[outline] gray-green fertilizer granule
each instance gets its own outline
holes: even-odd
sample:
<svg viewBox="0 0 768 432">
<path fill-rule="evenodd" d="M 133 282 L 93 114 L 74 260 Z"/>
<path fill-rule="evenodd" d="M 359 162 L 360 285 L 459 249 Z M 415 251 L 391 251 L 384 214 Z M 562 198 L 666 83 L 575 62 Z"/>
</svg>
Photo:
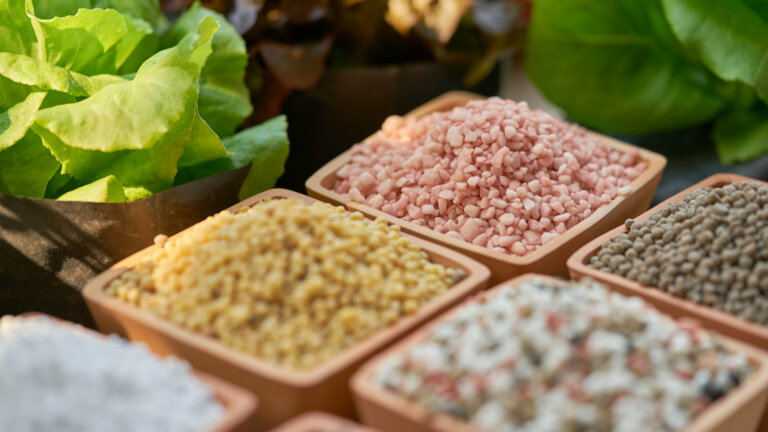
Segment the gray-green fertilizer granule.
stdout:
<svg viewBox="0 0 768 432">
<path fill-rule="evenodd" d="M 600 251 L 590 259 L 590 267 L 618 275 L 704 305 L 710 306 L 761 324 L 768 324 L 768 187 L 759 183 L 740 182 L 721 187 L 699 189 L 685 196 L 682 201 L 670 203 L 643 222 L 627 219 L 628 233 L 621 234 L 604 243 Z"/>
</svg>

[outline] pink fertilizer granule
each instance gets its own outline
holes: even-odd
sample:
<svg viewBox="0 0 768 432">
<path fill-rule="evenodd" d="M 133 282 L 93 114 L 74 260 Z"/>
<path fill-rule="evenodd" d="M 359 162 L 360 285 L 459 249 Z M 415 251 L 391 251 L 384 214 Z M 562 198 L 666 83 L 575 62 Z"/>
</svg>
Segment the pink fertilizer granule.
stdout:
<svg viewBox="0 0 768 432">
<path fill-rule="evenodd" d="M 472 102 L 445 112 L 437 112 L 415 120 L 392 115 L 384 122 L 382 129 L 362 144 L 353 146 L 351 161 L 337 172 L 339 178 L 333 187 L 336 192 L 392 215 L 458 239 L 505 253 L 521 256 L 534 251 L 588 216 L 599 207 L 630 191 L 628 184 L 647 168 L 634 149 L 625 153 L 610 149 L 597 137 L 588 135 L 585 129 L 537 110 L 530 110 L 525 102 L 517 103 L 496 97 Z"/>
</svg>

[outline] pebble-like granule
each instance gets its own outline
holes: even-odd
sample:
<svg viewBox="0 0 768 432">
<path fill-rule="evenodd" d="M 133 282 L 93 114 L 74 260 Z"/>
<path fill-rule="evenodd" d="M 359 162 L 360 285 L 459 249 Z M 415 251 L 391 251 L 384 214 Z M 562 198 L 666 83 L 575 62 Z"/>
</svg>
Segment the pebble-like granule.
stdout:
<svg viewBox="0 0 768 432">
<path fill-rule="evenodd" d="M 386 358 L 373 377 L 379 385 L 421 404 L 431 411 L 446 413 L 490 431 L 541 432 L 613 431 L 620 432 L 670 431 L 681 429 L 709 405 L 748 378 L 752 368 L 744 355 L 727 352 L 715 335 L 704 330 L 691 320 L 675 321 L 655 310 L 638 298 L 609 293 L 604 287 L 593 283 L 571 284 L 565 287 L 538 280 L 515 287 L 506 287 L 490 299 L 470 303 L 442 322 L 422 341 L 409 349 Z"/>
<path fill-rule="evenodd" d="M 768 324 L 768 187 L 759 183 L 738 182 L 724 187 L 699 189 L 685 196 L 682 201 L 670 203 L 643 222 L 627 221 L 628 233 L 619 235 L 605 243 L 597 255 L 590 259 L 590 266 L 608 272 L 617 274 L 647 286 L 659 288 L 676 296 L 719 309 L 735 315 L 764 325 Z"/>
<path fill-rule="evenodd" d="M 223 212 L 197 225 L 177 239 L 165 242 L 160 253 L 123 275 L 110 285 L 107 292 L 196 332 L 214 337 L 230 347 L 287 367 L 305 369 L 321 364 L 357 341 L 394 322 L 402 316 L 416 312 L 421 305 L 450 288 L 463 275 L 462 271 L 430 262 L 428 255 L 383 220 L 369 222 L 359 213 L 348 214 L 343 208 L 319 203 L 310 206 L 291 198 L 263 201 L 237 214 Z"/>
<path fill-rule="evenodd" d="M 638 156 L 637 150 L 625 153 L 609 149 L 599 138 L 589 135 L 583 128 L 556 118 L 542 111 L 530 110 L 525 102 L 519 103 L 494 97 L 486 100 L 473 101 L 447 112 L 436 112 L 416 120 L 393 116 L 385 121 L 381 130 L 365 142 L 353 147 L 351 162 L 340 168 L 334 190 L 356 202 L 360 202 L 389 214 L 461 240 L 509 254 L 522 256 L 534 251 L 586 218 L 599 207 L 630 191 L 629 184 L 648 167 Z"/>
<path fill-rule="evenodd" d="M 210 390 L 194 376 L 188 364 L 172 357 L 158 358 L 141 345 L 135 345 L 115 336 L 103 337 L 74 325 L 63 325 L 47 317 L 20 317 L 6 316 L 0 319 L 0 430 L 11 432 L 200 432 L 212 430 L 223 418 L 224 411 Z"/>
</svg>

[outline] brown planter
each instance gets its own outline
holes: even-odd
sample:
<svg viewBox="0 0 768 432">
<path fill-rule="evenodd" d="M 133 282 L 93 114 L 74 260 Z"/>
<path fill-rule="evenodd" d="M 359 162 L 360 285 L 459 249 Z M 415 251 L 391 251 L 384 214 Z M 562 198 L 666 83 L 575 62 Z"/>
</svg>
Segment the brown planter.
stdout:
<svg viewBox="0 0 768 432">
<path fill-rule="evenodd" d="M 449 290 L 425 304 L 414 314 L 402 318 L 394 324 L 379 331 L 343 351 L 335 358 L 310 370 L 296 370 L 288 369 L 229 348 L 212 338 L 193 333 L 147 311 L 135 307 L 105 293 L 107 285 L 138 260 L 156 250 L 156 245 L 137 253 L 88 283 L 83 293 L 99 329 L 106 333 L 116 333 L 132 340 L 146 342 L 150 349 L 161 354 L 173 354 L 187 360 L 195 367 L 236 383 L 256 393 L 260 400 L 257 418 L 260 428 L 272 427 L 306 411 L 319 410 L 354 418 L 354 410 L 348 386 L 349 377 L 364 361 L 438 314 L 486 287 L 490 272 L 482 265 L 455 252 L 415 238 L 409 238 L 429 255 L 432 261 L 449 267 L 462 269 L 468 275 Z M 251 206 L 266 198 L 295 198 L 310 203 L 317 201 L 310 197 L 286 190 L 274 189 L 257 195 L 228 209 L 234 213 L 241 207 Z"/>
<path fill-rule="evenodd" d="M 460 309 L 461 305 L 445 313 L 367 363 L 354 376 L 351 383 L 357 408 L 364 423 L 383 430 L 406 432 L 426 431 L 433 432 L 478 432 L 478 428 L 446 414 L 429 412 L 422 406 L 372 383 L 372 377 L 383 359 L 394 353 L 403 351 L 425 339 L 434 328 Z M 754 375 L 724 397 L 713 404 L 697 417 L 682 431 L 687 432 L 750 432 L 756 429 L 768 395 L 768 357 L 766 353 L 755 348 L 729 339 L 723 339 L 724 344 L 731 350 L 745 354 L 756 368 Z M 540 275 L 526 274 L 496 286 L 465 302 L 475 301 L 479 298 L 489 298 L 495 295 L 505 286 L 516 286 L 536 278 L 541 278 L 551 283 L 564 284 L 562 280 Z"/>
<path fill-rule="evenodd" d="M 68 202 L 0 195 L 0 315 L 38 311 L 93 327 L 93 322 L 80 293 L 86 282 L 118 261 L 152 243 L 157 234 L 173 234 L 212 214 L 238 202 L 237 193 L 249 169 L 245 168 L 216 175 L 169 189 L 144 200 L 128 203 L 106 203 Z"/>
<path fill-rule="evenodd" d="M 405 221 L 360 203 L 351 202 L 343 196 L 333 191 L 333 185 L 338 178 L 335 173 L 350 161 L 352 151 L 348 150 L 329 162 L 307 180 L 306 187 L 309 195 L 334 204 L 345 205 L 351 210 L 359 211 L 370 217 L 383 217 L 389 222 L 400 226 L 405 232 L 455 250 L 479 261 L 492 270 L 491 284 L 496 283 L 527 272 L 534 272 L 567 277 L 566 259 L 578 248 L 596 236 L 623 222 L 627 218 L 642 213 L 649 206 L 666 162 L 664 156 L 592 132 L 602 139 L 608 147 L 624 152 L 631 149 L 637 149 L 642 159 L 647 162 L 648 168 L 628 186 L 632 189 L 628 195 L 619 197 L 597 209 L 593 214 L 537 250 L 522 257 L 513 256 L 461 241 L 410 222 Z M 461 92 L 449 92 L 408 113 L 406 117 L 418 118 L 436 111 L 444 111 L 482 97 L 471 93 Z"/>
</svg>

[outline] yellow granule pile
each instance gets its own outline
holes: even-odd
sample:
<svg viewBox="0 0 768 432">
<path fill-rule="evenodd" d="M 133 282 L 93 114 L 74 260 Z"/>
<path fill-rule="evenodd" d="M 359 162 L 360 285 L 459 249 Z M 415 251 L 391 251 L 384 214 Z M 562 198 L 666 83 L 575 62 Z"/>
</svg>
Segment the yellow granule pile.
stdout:
<svg viewBox="0 0 768 432">
<path fill-rule="evenodd" d="M 357 341 L 392 323 L 402 316 L 414 312 L 424 303 L 448 289 L 463 276 L 462 272 L 430 262 L 426 253 L 399 234 L 399 227 L 388 226 L 384 220 L 366 221 L 360 213 L 347 214 L 343 208 L 319 203 L 310 206 L 292 198 L 263 201 L 237 214 L 223 212 L 206 220 L 178 238 L 164 243 L 155 255 L 124 274 L 110 285 L 108 292 L 127 302 L 153 312 L 193 331 L 215 337 L 230 347 L 290 368 L 307 369 L 322 363 Z"/>
</svg>

